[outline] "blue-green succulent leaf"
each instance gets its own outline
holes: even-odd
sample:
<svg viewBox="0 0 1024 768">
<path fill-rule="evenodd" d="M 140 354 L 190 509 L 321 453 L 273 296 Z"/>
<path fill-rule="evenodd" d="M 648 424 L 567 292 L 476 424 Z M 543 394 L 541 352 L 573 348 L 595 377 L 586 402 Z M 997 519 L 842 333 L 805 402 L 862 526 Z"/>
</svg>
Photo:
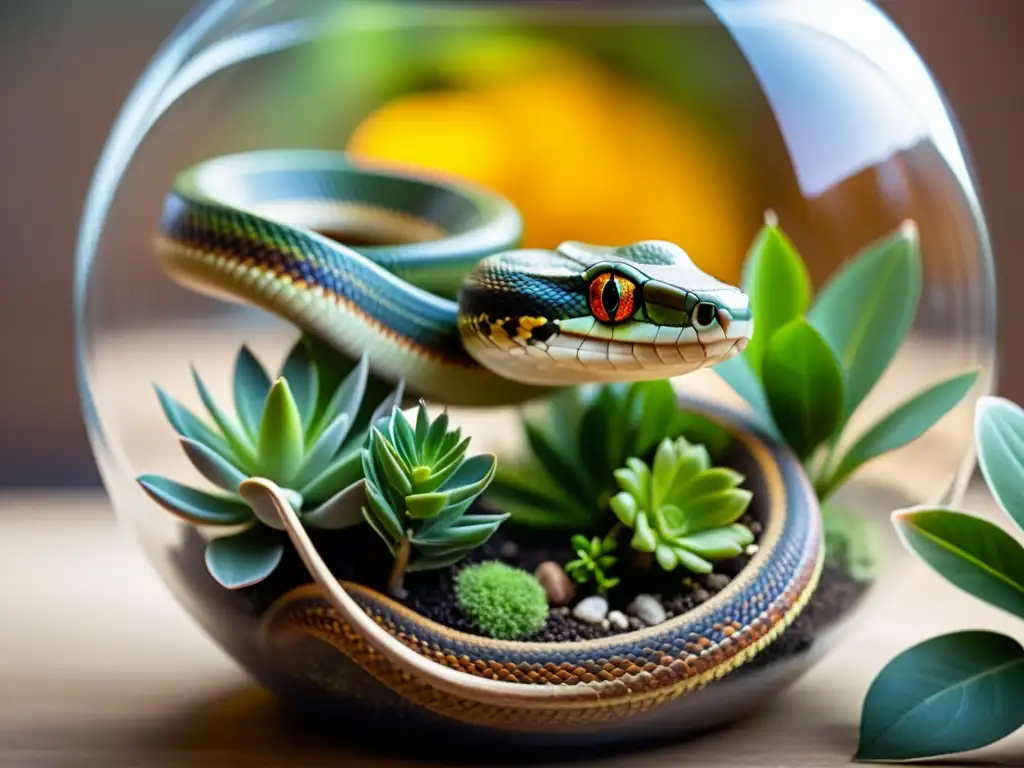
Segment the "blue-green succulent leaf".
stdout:
<svg viewBox="0 0 1024 768">
<path fill-rule="evenodd" d="M 301 337 L 288 354 L 280 372 L 280 377 L 287 381 L 301 417 L 301 421 L 308 436 L 307 446 L 316 439 L 317 433 L 312 428 L 318 397 L 318 382 L 317 373 L 309 352 L 309 347 Z"/>
<path fill-rule="evenodd" d="M 203 404 L 241 464 L 247 469 L 254 467 L 256 458 L 249 438 L 242 427 L 234 423 L 218 406 L 194 366 L 192 372 L 195 385 L 198 393 Z"/>
<path fill-rule="evenodd" d="M 442 569 L 459 562 L 465 558 L 468 552 L 460 550 L 441 557 L 431 558 L 424 557 L 413 560 L 407 568 L 407 572 L 419 572 L 430 570 Z"/>
<path fill-rule="evenodd" d="M 220 455 L 235 460 L 239 459 L 226 441 L 186 408 L 159 387 L 155 387 L 161 407 L 168 421 L 178 434 L 200 443 Z"/>
<path fill-rule="evenodd" d="M 771 438 L 781 441 L 782 437 L 771 410 L 766 393 L 757 374 L 752 369 L 742 353 L 716 365 L 712 370 L 720 376 L 738 396 L 746 402 L 757 425 Z M 755 328 L 755 334 L 759 333 Z"/>
<path fill-rule="evenodd" d="M 179 440 L 186 455 L 194 467 L 208 480 L 215 485 L 231 493 L 236 493 L 239 485 L 248 477 L 229 461 L 197 441 L 180 435 Z"/>
<path fill-rule="evenodd" d="M 361 447 L 353 446 L 331 461 L 333 462 L 316 477 L 299 489 L 307 503 L 316 504 L 324 502 L 339 489 L 347 487 L 364 476 L 363 463 L 363 452 Z"/>
<path fill-rule="evenodd" d="M 142 475 L 136 479 L 142 488 L 156 501 L 167 510 L 193 524 L 228 526 L 250 522 L 253 518 L 250 508 L 239 499 L 216 495 L 188 487 L 169 479 L 154 475 Z"/>
<path fill-rule="evenodd" d="M 402 379 L 388 396 L 384 398 L 372 414 L 369 421 L 370 425 L 377 425 L 381 422 L 385 422 L 394 407 L 400 407 L 403 399 L 405 382 Z"/>
<path fill-rule="evenodd" d="M 1007 399 L 993 396 L 984 396 L 977 403 L 975 418 L 975 436 L 978 452 L 979 467 L 992 494 L 1002 509 L 1020 528 L 1024 530 L 1024 410 Z"/>
<path fill-rule="evenodd" d="M 399 516 L 399 512 L 393 509 L 391 505 L 381 491 L 374 484 L 367 482 L 364 487 L 371 511 L 383 530 L 395 541 L 400 540 L 404 535 L 402 521 Z"/>
<path fill-rule="evenodd" d="M 408 467 L 413 469 L 420 465 L 420 457 L 417 449 L 414 429 L 401 411 L 396 408 L 392 411 L 389 434 L 392 443 Z"/>
<path fill-rule="evenodd" d="M 351 424 L 348 414 L 342 413 L 326 427 L 320 436 L 305 454 L 302 464 L 293 482 L 294 485 L 301 487 L 310 482 L 326 469 L 337 454 L 349 431 Z"/>
<path fill-rule="evenodd" d="M 324 409 L 318 428 L 325 424 L 333 421 L 341 414 L 347 414 L 352 424 L 356 423 L 362 402 L 366 392 L 369 373 L 369 356 L 365 353 L 352 370 L 348 373 L 337 387 Z"/>
<path fill-rule="evenodd" d="M 392 536 L 381 524 L 381 519 L 372 508 L 362 507 L 362 513 L 363 519 L 368 525 L 385 544 L 393 557 L 395 556 L 398 550 L 397 543 L 401 537 Z"/>
<path fill-rule="evenodd" d="M 302 515 L 302 520 L 305 525 L 316 528 L 333 530 L 347 528 L 358 524 L 362 518 L 361 509 L 367 501 L 367 496 L 365 488 L 365 480 L 361 480 L 340 491 L 336 495 L 319 506 Z"/>
<path fill-rule="evenodd" d="M 233 389 L 234 401 L 237 414 L 251 441 L 256 442 L 265 401 L 270 389 L 271 382 L 268 374 L 262 365 L 247 346 L 243 345 L 240 349 L 235 362 Z"/>
<path fill-rule="evenodd" d="M 239 589 L 261 582 L 273 572 L 281 561 L 284 551 L 284 543 L 279 533 L 275 536 L 265 529 L 257 527 L 231 536 L 214 539 L 207 544 L 205 552 L 205 560 L 209 572 L 221 585 L 229 589 Z"/>
<path fill-rule="evenodd" d="M 264 408 L 258 441 L 260 473 L 280 486 L 290 486 L 304 459 L 304 441 L 301 417 L 286 380 L 279 378 L 272 386 Z"/>
<path fill-rule="evenodd" d="M 468 499 L 477 498 L 488 486 L 492 480 L 496 469 L 497 461 L 495 456 L 491 454 L 480 454 L 467 459 L 444 485 L 443 490 L 450 495 L 452 502 L 458 502 Z"/>
<path fill-rule="evenodd" d="M 932 638 L 908 649 L 891 660 L 871 684 L 863 705 L 856 760 L 906 760 L 935 757 L 974 750 L 993 743 L 1014 732 L 1024 724 L 1024 648 L 1015 639 L 993 632 L 968 630 Z"/>
</svg>

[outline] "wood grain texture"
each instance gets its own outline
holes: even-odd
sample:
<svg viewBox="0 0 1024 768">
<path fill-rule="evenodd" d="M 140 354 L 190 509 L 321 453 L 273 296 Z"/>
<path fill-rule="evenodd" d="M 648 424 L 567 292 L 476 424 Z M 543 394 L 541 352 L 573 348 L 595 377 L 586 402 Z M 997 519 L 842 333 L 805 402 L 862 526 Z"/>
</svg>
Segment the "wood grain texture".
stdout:
<svg viewBox="0 0 1024 768">
<path fill-rule="evenodd" d="M 416 764 L 354 753 L 344 747 L 344 726 L 334 744 L 291 723 L 269 693 L 251 681 L 210 641 L 175 602 L 130 538 L 118 527 L 103 496 L 40 494 L 0 496 L 0 624 L 0 766 L 212 766 L 403 766 Z M 888 562 L 885 578 L 846 641 L 759 716 L 728 730 L 682 744 L 586 764 L 593 766 L 695 766 L 740 768 L 771 765 L 802 767 L 848 765 L 856 744 L 860 704 L 872 677 L 894 653 L 931 635 L 969 626 L 995 628 L 1021 637 L 1021 623 L 958 592 L 900 550 L 886 526 Z M 1024 765 L 1023 732 L 968 757 L 993 764 Z M 982 488 L 972 489 L 968 505 L 1003 524 Z"/>
</svg>

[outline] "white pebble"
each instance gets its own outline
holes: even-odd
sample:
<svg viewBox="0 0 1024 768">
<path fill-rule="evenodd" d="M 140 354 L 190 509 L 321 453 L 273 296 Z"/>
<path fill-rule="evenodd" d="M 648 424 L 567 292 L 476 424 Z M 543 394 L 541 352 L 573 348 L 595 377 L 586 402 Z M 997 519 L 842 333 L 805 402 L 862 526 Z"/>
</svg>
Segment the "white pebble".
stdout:
<svg viewBox="0 0 1024 768">
<path fill-rule="evenodd" d="M 663 607 L 652 595 L 646 594 L 641 594 L 636 596 L 627 609 L 629 613 L 639 618 L 647 624 L 652 626 L 666 621 L 666 613 Z"/>
<path fill-rule="evenodd" d="M 729 577 L 718 573 L 711 573 L 706 578 L 707 586 L 711 589 L 716 590 L 720 590 L 724 588 L 728 585 L 730 580 Z"/>
<path fill-rule="evenodd" d="M 611 627 L 622 632 L 630 627 L 626 616 L 621 611 L 615 610 L 609 613 L 607 619 Z"/>
<path fill-rule="evenodd" d="M 744 549 L 744 553 L 749 556 L 751 556 L 757 553 L 759 549 L 758 544 L 750 544 Z"/>
<path fill-rule="evenodd" d="M 578 603 L 573 610 L 573 616 L 579 620 L 591 624 L 600 624 L 607 616 L 609 607 L 607 600 L 603 597 L 595 595 L 586 598 Z"/>
</svg>

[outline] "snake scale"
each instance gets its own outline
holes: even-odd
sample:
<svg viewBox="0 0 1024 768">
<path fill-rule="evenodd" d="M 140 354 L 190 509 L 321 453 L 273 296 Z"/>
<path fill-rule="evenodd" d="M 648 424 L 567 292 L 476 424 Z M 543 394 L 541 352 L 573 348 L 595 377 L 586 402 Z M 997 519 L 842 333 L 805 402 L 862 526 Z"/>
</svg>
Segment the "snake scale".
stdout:
<svg viewBox="0 0 1024 768">
<path fill-rule="evenodd" d="M 166 199 L 157 247 L 164 270 L 179 283 L 207 294 L 265 309 L 354 358 L 369 350 L 373 374 L 390 381 L 405 380 L 407 392 L 447 405 L 494 406 L 519 404 L 564 386 L 676 377 L 727 360 L 745 347 L 754 326 L 748 298 L 741 290 L 705 274 L 677 244 L 654 240 L 609 247 L 569 241 L 552 250 L 519 248 L 523 223 L 511 202 L 482 188 L 434 174 L 370 165 L 332 151 L 275 150 L 216 157 L 181 172 Z M 797 498 L 812 493 L 787 457 L 741 429 L 737 433 L 757 461 L 772 499 L 758 553 L 728 587 L 697 608 L 655 627 L 606 639 L 563 644 L 497 641 L 460 633 L 432 622 L 368 588 L 336 581 L 274 485 L 256 478 L 243 484 L 242 495 L 279 516 L 317 584 L 285 594 L 263 619 L 264 642 L 271 649 L 314 638 L 345 654 L 393 689 L 435 711 L 500 727 L 546 727 L 566 717 L 587 721 L 638 710 L 702 686 L 741 665 L 777 636 L 804 607 L 822 568 L 821 532 L 814 505 Z"/>
</svg>

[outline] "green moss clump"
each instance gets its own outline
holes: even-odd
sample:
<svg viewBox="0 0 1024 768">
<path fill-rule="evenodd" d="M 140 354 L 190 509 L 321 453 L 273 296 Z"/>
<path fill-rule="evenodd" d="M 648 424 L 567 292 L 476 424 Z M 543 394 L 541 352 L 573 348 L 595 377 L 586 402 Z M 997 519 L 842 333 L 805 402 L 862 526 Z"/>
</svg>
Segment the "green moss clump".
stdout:
<svg viewBox="0 0 1024 768">
<path fill-rule="evenodd" d="M 548 614 L 548 606 L 546 594 L 540 583 L 533 575 L 497 561 L 489 561 L 466 568 L 457 577 L 456 588 L 459 605 L 463 612 L 479 629 L 492 638 L 509 640 L 522 638 L 534 634 L 543 628 Z"/>
</svg>

